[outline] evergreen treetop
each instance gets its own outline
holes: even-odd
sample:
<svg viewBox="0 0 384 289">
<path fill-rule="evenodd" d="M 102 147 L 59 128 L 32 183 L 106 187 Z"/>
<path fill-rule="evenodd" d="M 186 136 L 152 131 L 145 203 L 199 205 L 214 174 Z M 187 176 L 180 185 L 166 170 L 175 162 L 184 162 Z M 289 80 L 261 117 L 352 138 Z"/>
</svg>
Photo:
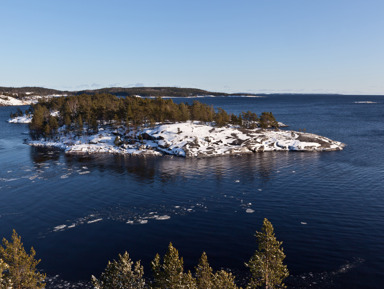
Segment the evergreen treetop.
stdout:
<svg viewBox="0 0 384 289">
<path fill-rule="evenodd" d="M 247 264 L 245 265 L 250 269 L 252 276 L 247 288 L 256 288 L 261 287 L 267 289 L 286 288 L 283 282 L 284 279 L 289 276 L 287 266 L 283 264 L 283 261 L 286 257 L 281 246 L 282 242 L 276 240 L 274 229 L 271 223 L 265 218 L 260 232 L 256 232 L 255 236 L 258 242 L 258 248 Z"/>
<path fill-rule="evenodd" d="M 45 288 L 45 274 L 39 273 L 36 268 L 40 261 L 35 259 L 36 253 L 32 246 L 29 255 L 25 250 L 21 241 L 21 238 L 14 229 L 11 239 L 12 241 L 10 242 L 4 238 L 3 241 L 3 246 L 0 246 L 0 257 L 7 265 L 7 269 L 5 274 L 5 278 L 8 278 L 12 283 L 12 288 L 17 289 L 36 289 Z"/>
<path fill-rule="evenodd" d="M 174 289 L 196 289 L 196 281 L 193 277 L 190 271 L 187 273 L 184 272 L 183 262 L 183 258 L 179 256 L 178 250 L 170 243 L 168 247 L 168 250 L 164 256 L 162 263 L 161 258 L 159 254 L 156 254 L 155 258 L 151 263 L 153 274 L 154 279 L 152 288 L 156 288 L 163 289 L 161 288 Z"/>
<path fill-rule="evenodd" d="M 129 254 L 126 252 L 122 255 L 119 254 L 119 259 L 108 263 L 105 271 L 101 275 L 99 280 L 94 276 L 92 276 L 92 283 L 95 289 L 141 289 L 145 288 L 145 281 L 143 277 L 144 273 L 144 269 L 140 262 L 141 261 L 134 262 L 130 259 Z"/>
</svg>

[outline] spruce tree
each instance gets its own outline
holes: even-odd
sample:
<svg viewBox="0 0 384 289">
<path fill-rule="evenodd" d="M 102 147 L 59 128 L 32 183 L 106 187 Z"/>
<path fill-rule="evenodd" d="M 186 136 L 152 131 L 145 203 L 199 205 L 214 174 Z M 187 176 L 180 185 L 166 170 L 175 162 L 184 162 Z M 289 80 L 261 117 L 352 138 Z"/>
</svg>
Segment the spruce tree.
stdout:
<svg viewBox="0 0 384 289">
<path fill-rule="evenodd" d="M 8 266 L 6 277 L 12 282 L 14 289 L 36 289 L 45 288 L 44 280 L 46 276 L 38 272 L 36 268 L 40 261 L 41 260 L 35 260 L 36 251 L 32 247 L 28 255 L 25 250 L 21 241 L 21 237 L 13 229 L 12 239 L 11 243 L 4 238 L 3 241 L 3 246 L 0 246 L 0 257 Z"/>
<path fill-rule="evenodd" d="M 198 289 L 238 289 L 235 283 L 235 276 L 223 270 L 218 271 L 213 274 L 213 270 L 209 265 L 207 256 L 205 252 L 203 252 L 198 265 L 195 269 L 196 283 Z"/>
<path fill-rule="evenodd" d="M 211 289 L 212 287 L 212 279 L 213 271 L 208 262 L 207 254 L 204 251 L 203 253 L 196 268 L 195 267 L 195 272 L 197 287 L 199 289 Z"/>
<path fill-rule="evenodd" d="M 255 235 L 258 241 L 258 250 L 256 250 L 254 254 L 246 265 L 250 269 L 252 276 L 247 288 L 256 288 L 260 287 L 267 289 L 286 288 L 283 281 L 289 274 L 287 267 L 283 262 L 285 255 L 282 247 L 281 249 L 282 242 L 276 240 L 272 224 L 265 218 L 260 232 L 256 232 Z"/>
<path fill-rule="evenodd" d="M 233 274 L 229 272 L 227 272 L 224 270 L 220 270 L 213 275 L 212 289 L 242 289 L 238 287 L 237 287 L 235 283 L 235 276 L 231 275 Z"/>
<path fill-rule="evenodd" d="M 182 289 L 196 289 L 196 282 L 191 273 L 192 272 L 184 273 L 183 262 L 183 257 L 179 258 L 179 254 L 177 249 L 173 247 L 171 242 L 168 247 L 168 250 L 163 259 L 163 264 L 161 261 L 161 257 L 157 254 L 151 264 L 154 279 L 152 288 Z"/>
<path fill-rule="evenodd" d="M 104 272 L 101 275 L 99 280 L 94 276 L 92 276 L 92 283 L 95 289 L 141 289 L 145 288 L 145 281 L 143 277 L 144 273 L 144 269 L 139 260 L 135 263 L 130 259 L 129 255 L 126 251 L 123 255 L 119 255 L 118 261 L 108 262 L 107 266 Z"/>
</svg>

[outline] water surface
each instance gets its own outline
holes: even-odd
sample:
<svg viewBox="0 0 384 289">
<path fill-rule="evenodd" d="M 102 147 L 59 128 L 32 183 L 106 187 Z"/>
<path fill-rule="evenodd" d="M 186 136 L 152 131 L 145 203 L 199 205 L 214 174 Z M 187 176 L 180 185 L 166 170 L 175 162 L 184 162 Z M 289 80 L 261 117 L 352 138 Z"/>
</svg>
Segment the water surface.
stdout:
<svg viewBox="0 0 384 289">
<path fill-rule="evenodd" d="M 211 265 L 216 269 L 227 266 L 241 275 L 247 271 L 244 265 L 256 248 L 254 232 L 260 228 L 263 218 L 267 217 L 274 225 L 277 238 L 282 241 L 287 258 L 286 262 L 293 277 L 288 283 L 294 288 L 377 288 L 381 288 L 384 280 L 384 228 L 384 159 L 382 151 L 384 140 L 384 96 L 288 96 L 257 98 L 198 98 L 203 102 L 237 113 L 248 109 L 258 113 L 271 110 L 278 120 L 290 125 L 290 129 L 304 129 L 346 143 L 345 151 L 321 153 L 261 153 L 253 155 L 196 159 L 185 159 L 173 157 L 153 158 L 141 158 L 117 156 L 71 157 L 57 151 L 32 148 L 22 143 L 28 136 L 27 125 L 6 123 L 9 113 L 16 108 L 0 107 L 0 235 L 9 238 L 13 227 L 21 235 L 26 246 L 33 245 L 42 261 L 40 266 L 50 275 L 60 274 L 66 280 L 88 280 L 91 274 L 99 274 L 110 259 L 127 250 L 134 260 L 141 259 L 150 274 L 149 264 L 156 252 L 164 253 L 170 240 L 178 248 L 185 261 L 186 267 L 193 269 L 203 251 L 207 252 Z M 355 103 L 357 101 L 373 101 L 373 104 Z M 193 101 L 190 99 L 178 99 L 174 101 Z"/>
</svg>

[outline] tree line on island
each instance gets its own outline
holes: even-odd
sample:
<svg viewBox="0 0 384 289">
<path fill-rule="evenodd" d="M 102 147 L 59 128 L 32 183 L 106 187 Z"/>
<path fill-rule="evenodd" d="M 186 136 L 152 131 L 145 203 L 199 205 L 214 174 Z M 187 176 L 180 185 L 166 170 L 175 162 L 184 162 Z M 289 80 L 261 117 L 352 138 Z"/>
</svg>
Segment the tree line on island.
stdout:
<svg viewBox="0 0 384 289">
<path fill-rule="evenodd" d="M 157 123 L 172 122 L 198 121 L 206 123 L 210 123 L 220 127 L 230 124 L 249 129 L 253 129 L 258 127 L 263 129 L 271 127 L 278 128 L 278 123 L 271 112 L 263 112 L 258 118 L 257 114 L 249 111 L 238 114 L 228 114 L 224 109 L 218 108 L 216 112 L 213 107 L 195 100 L 192 104 L 185 103 L 175 104 L 172 99 L 154 98 L 156 99 L 132 97 L 119 97 L 109 94 L 101 94 L 89 95 L 85 94 L 83 95 L 52 98 L 48 100 L 41 100 L 36 104 L 31 106 L 26 112 L 28 114 L 34 114 L 30 126 L 30 134 L 33 139 L 43 138 L 51 138 L 56 134 L 59 127 L 65 125 L 67 131 L 77 131 L 82 134 L 85 128 L 86 133 L 98 133 L 99 123 L 109 124 L 124 125 L 128 128 L 142 126 L 153 126 Z M 59 112 L 53 115 L 52 112 Z"/>
<path fill-rule="evenodd" d="M 118 260 L 109 261 L 105 269 L 98 278 L 92 275 L 91 282 L 95 289 L 142 289 L 146 288 L 155 289 L 242 289 L 236 285 L 235 275 L 223 269 L 215 272 L 209 264 L 207 254 L 203 253 L 193 273 L 190 271 L 184 272 L 183 258 L 179 256 L 178 250 L 170 243 L 168 249 L 163 258 L 157 253 L 151 264 L 152 278 L 144 278 L 144 268 L 139 261 L 133 262 L 127 252 L 118 256 Z M 245 288 L 249 289 L 260 288 L 270 289 L 285 288 L 284 280 L 289 274 L 287 266 L 282 263 L 285 258 L 281 242 L 276 240 L 273 225 L 265 218 L 261 230 L 255 234 L 258 244 L 258 248 L 245 266 L 249 268 L 251 277 Z M 36 253 L 32 247 L 29 254 L 25 251 L 21 238 L 14 229 L 11 242 L 3 238 L 3 246 L 0 245 L 0 289 L 38 289 L 45 288 L 46 275 L 38 271 L 36 267 L 41 260 L 35 260 Z"/>
</svg>

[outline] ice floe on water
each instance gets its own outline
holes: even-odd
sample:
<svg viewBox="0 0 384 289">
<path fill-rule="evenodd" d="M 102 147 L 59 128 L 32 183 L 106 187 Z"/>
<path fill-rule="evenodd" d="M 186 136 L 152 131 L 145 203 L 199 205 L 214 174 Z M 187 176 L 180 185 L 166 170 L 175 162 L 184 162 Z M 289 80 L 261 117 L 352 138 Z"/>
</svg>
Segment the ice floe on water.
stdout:
<svg viewBox="0 0 384 289">
<path fill-rule="evenodd" d="M 313 288 L 318 289 L 322 289 L 335 288 L 335 284 L 338 289 L 341 284 L 337 284 L 337 278 L 343 274 L 347 273 L 363 263 L 365 261 L 360 258 L 356 258 L 351 261 L 348 261 L 337 269 L 333 271 L 319 272 L 321 273 L 310 272 L 299 275 L 292 275 L 287 278 L 285 282 L 288 288 L 295 289 Z"/>
<path fill-rule="evenodd" d="M 102 218 L 97 218 L 99 219 L 95 219 L 93 220 L 87 221 L 87 224 L 90 224 L 102 221 L 104 219 Z"/>
<path fill-rule="evenodd" d="M 0 178 L 0 182 L 12 182 L 18 180 L 18 178 Z"/>
<path fill-rule="evenodd" d="M 58 275 L 54 275 L 56 276 L 47 276 L 45 280 L 46 284 L 46 289 L 92 289 L 94 288 L 91 283 L 90 281 L 68 281 L 63 279 Z"/>
<path fill-rule="evenodd" d="M 159 220 L 167 220 L 171 218 L 171 217 L 167 215 L 162 215 L 164 216 L 156 216 L 156 218 L 154 219 Z"/>
<path fill-rule="evenodd" d="M 68 225 L 61 224 L 63 225 L 59 225 L 53 228 L 53 230 L 54 232 L 63 230 L 68 227 L 66 226 Z"/>
<path fill-rule="evenodd" d="M 255 211 L 255 210 L 248 208 L 247 210 L 246 208 L 246 213 L 254 213 Z"/>
<path fill-rule="evenodd" d="M 358 104 L 375 104 L 378 102 L 370 101 L 356 101 L 353 103 Z"/>
<path fill-rule="evenodd" d="M 167 207 L 165 206 L 157 206 L 155 211 L 153 207 L 152 209 L 135 207 L 131 208 L 118 207 L 108 208 L 101 211 L 98 211 L 84 217 L 72 220 L 68 220 L 63 224 L 58 225 L 49 231 L 51 232 L 59 232 L 71 229 L 83 225 L 88 225 L 105 221 L 106 220 L 121 222 L 128 224 L 135 225 L 135 224 L 140 225 L 148 224 L 149 222 L 170 220 L 172 216 L 189 214 L 194 212 L 198 209 L 203 209 L 204 211 L 207 207 L 202 203 L 197 203 L 195 204 L 186 206 L 184 205 L 176 205 Z"/>
<path fill-rule="evenodd" d="M 140 224 L 147 224 L 148 222 L 148 220 L 144 219 L 140 219 L 136 221 Z"/>
</svg>

